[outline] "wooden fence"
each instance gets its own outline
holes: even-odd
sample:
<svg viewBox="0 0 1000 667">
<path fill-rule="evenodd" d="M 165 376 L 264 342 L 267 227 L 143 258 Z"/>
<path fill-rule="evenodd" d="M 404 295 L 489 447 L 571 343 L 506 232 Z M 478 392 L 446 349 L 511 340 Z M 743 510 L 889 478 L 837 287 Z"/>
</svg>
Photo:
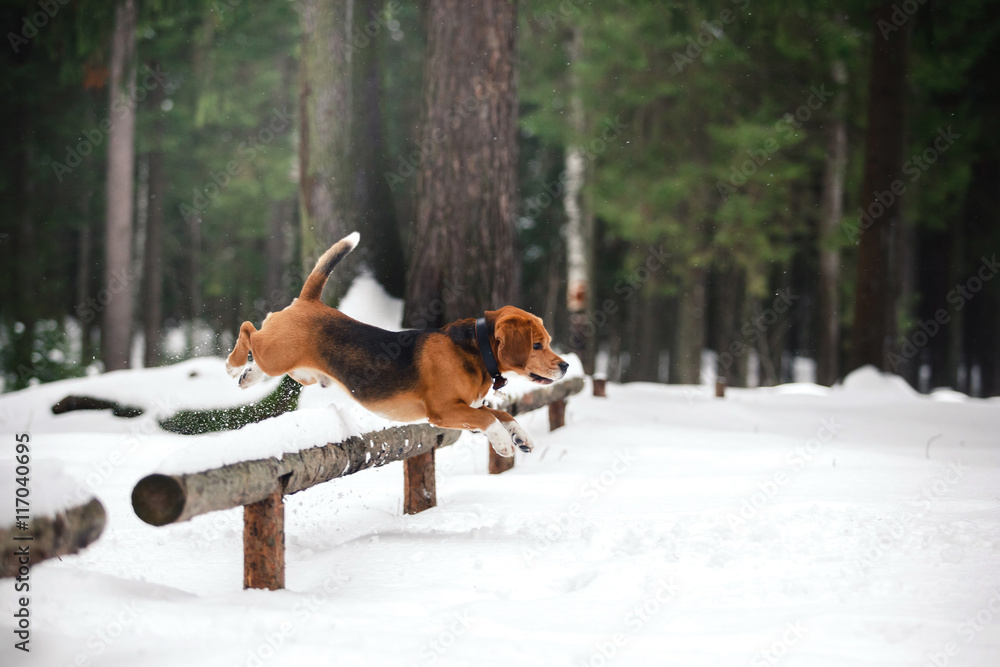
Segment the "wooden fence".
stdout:
<svg viewBox="0 0 1000 667">
<path fill-rule="evenodd" d="M 462 431 L 434 427 L 428 424 L 408 424 L 349 438 L 344 441 L 284 454 L 281 460 L 274 458 L 241 462 L 197 473 L 178 475 L 152 474 L 139 481 L 132 492 L 132 505 L 137 516 L 151 525 L 161 526 L 186 520 L 208 512 L 244 506 L 244 588 L 280 589 L 284 587 L 284 497 L 326 481 L 396 461 L 404 461 L 404 513 L 413 514 L 436 506 L 434 450 L 455 443 Z M 583 390 L 583 377 L 573 377 L 512 399 L 505 399 L 491 405 L 515 416 L 545 406 L 549 408 L 550 430 L 564 425 L 566 398 Z M 510 469 L 515 459 L 499 457 L 490 446 L 489 471 L 494 474 Z"/>
</svg>

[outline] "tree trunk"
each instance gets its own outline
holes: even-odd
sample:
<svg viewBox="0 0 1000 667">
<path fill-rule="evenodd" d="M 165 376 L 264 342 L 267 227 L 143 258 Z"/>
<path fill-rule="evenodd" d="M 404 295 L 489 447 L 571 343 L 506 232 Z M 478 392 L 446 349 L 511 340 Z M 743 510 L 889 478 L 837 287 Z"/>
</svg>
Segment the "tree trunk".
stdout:
<svg viewBox="0 0 1000 667">
<path fill-rule="evenodd" d="M 826 126 L 827 140 L 826 160 L 823 181 L 819 236 L 819 329 L 816 379 L 818 384 L 832 386 L 839 376 L 840 318 L 839 292 L 840 286 L 840 259 L 838 231 L 843 213 L 844 183 L 847 160 L 847 136 L 844 115 L 844 94 L 834 97 L 831 117 Z M 835 61 L 833 68 L 833 79 L 842 87 L 846 81 L 846 68 L 842 61 Z"/>
<path fill-rule="evenodd" d="M 164 154 L 162 148 L 164 133 L 164 121 L 160 107 L 165 95 L 163 86 L 158 85 L 150 92 L 150 106 L 156 117 L 153 127 L 152 149 L 148 157 L 149 172 L 148 176 L 149 192 L 145 247 L 143 305 L 144 336 L 145 340 L 144 366 L 148 368 L 159 364 L 159 349 L 160 329 L 162 322 L 163 283 L 162 246 L 166 176 L 164 170 Z M 153 62 L 150 66 L 155 71 L 159 63 Z"/>
<path fill-rule="evenodd" d="M 733 267 L 720 273 L 716 286 L 717 338 L 716 348 L 719 354 L 718 363 L 718 377 L 724 379 L 728 387 L 746 387 L 747 383 L 750 351 L 750 341 L 741 332 L 747 310 L 747 293 L 745 270 Z"/>
<path fill-rule="evenodd" d="M 304 277 L 299 269 L 301 264 L 293 257 L 297 243 L 296 204 L 298 195 L 291 195 L 272 201 L 264 252 L 265 260 L 265 287 L 263 299 L 257 301 L 258 310 L 265 313 L 277 311 L 286 307 L 294 296 L 300 291 Z M 290 55 L 282 58 L 279 64 L 280 78 L 280 94 L 283 99 L 289 99 L 292 94 L 291 88 L 295 83 L 296 60 Z"/>
<path fill-rule="evenodd" d="M 188 221 L 189 225 L 190 243 L 187 251 L 189 255 L 189 290 L 188 297 L 190 313 L 190 318 L 188 324 L 188 338 L 189 352 L 195 354 L 199 353 L 194 347 L 196 343 L 194 339 L 197 323 L 203 319 L 203 307 L 201 287 L 201 254 L 202 248 L 201 217 L 199 213 L 190 215 Z"/>
<path fill-rule="evenodd" d="M 308 273 L 319 256 L 333 243 L 355 230 L 358 222 L 354 205 L 354 175 L 349 163 L 354 109 L 352 94 L 351 57 L 351 38 L 354 21 L 354 0 L 302 0 L 299 14 L 302 37 L 300 67 L 300 179 L 299 183 L 302 261 L 304 272 Z M 353 280 L 356 259 L 344 262 L 330 277 L 326 290 L 333 302 L 339 301 Z M 363 238 L 362 245 L 375 240 Z"/>
<path fill-rule="evenodd" d="M 617 309 L 610 317 L 610 324 L 608 342 L 608 356 L 607 381 L 618 383 L 622 381 L 622 349 L 626 325 L 625 311 L 627 307 Z"/>
<path fill-rule="evenodd" d="M 901 212 L 900 194 L 891 190 L 902 174 L 905 127 L 905 99 L 910 21 L 883 36 L 880 25 L 892 25 L 893 4 L 884 4 L 874 12 L 874 33 L 871 59 L 864 177 L 861 198 L 858 267 L 849 371 L 868 363 L 882 369 L 887 366 L 887 352 L 894 336 L 896 316 L 892 280 L 895 273 L 890 266 L 895 229 L 899 224 Z"/>
<path fill-rule="evenodd" d="M 895 320 L 895 313 L 899 312 L 903 318 L 912 320 L 915 315 L 912 305 L 915 301 L 916 261 L 916 231 L 913 225 L 900 220 L 896 226 L 890 262 L 893 272 L 892 280 L 893 298 L 891 302 Z M 924 346 L 909 363 L 899 364 L 893 370 L 918 390 L 920 369 L 931 351 Z M 890 349 L 897 354 L 902 355 L 901 339 L 890 340 Z M 907 334 L 913 334 L 913 328 Z"/>
<path fill-rule="evenodd" d="M 265 299 L 261 305 L 265 312 L 274 312 L 285 307 L 295 295 L 291 279 L 285 270 L 290 266 L 293 241 L 292 219 L 295 213 L 295 205 L 294 196 L 272 202 L 269 224 L 269 231 L 265 244 Z"/>
<path fill-rule="evenodd" d="M 134 59 L 136 10 L 134 0 L 122 0 L 115 10 L 116 19 L 111 48 L 109 104 L 112 122 L 108 135 L 108 152 L 106 202 L 105 275 L 104 286 L 112 296 L 104 308 L 102 326 L 102 357 L 107 371 L 129 367 L 133 311 L 132 298 L 132 267 L 131 263 L 135 150 L 135 77 L 136 71 Z"/>
<path fill-rule="evenodd" d="M 356 132 L 352 139 L 352 156 L 351 163 L 355 176 L 355 223 L 362 236 L 362 243 L 347 259 L 370 270 L 381 285 L 393 296 L 403 297 L 405 293 L 406 259 L 402 246 L 390 185 L 383 175 L 387 171 L 386 144 L 383 128 L 383 116 L 380 92 L 381 84 L 378 49 L 373 44 L 353 51 L 356 99 L 355 113 Z M 362 27 L 377 19 L 382 2 L 375 0 L 360 0 L 358 4 L 362 14 L 358 23 Z"/>
<path fill-rule="evenodd" d="M 573 134 L 572 142 L 566 151 L 565 161 L 566 183 L 564 195 L 564 209 L 567 217 L 566 232 L 567 260 L 567 308 L 569 320 L 569 342 L 571 351 L 584 361 L 585 372 L 593 375 L 593 351 L 595 347 L 594 337 L 587 335 L 587 323 L 593 300 L 590 277 L 592 272 L 593 226 L 587 224 L 587 217 L 583 209 L 582 191 L 586 176 L 584 150 L 579 144 L 585 131 L 585 117 L 581 94 L 582 88 L 578 68 L 582 57 L 583 33 L 579 26 L 574 26 L 568 49 L 570 72 L 570 122 Z"/>
<path fill-rule="evenodd" d="M 670 359 L 670 383 L 687 384 L 698 385 L 701 381 L 701 354 L 705 343 L 706 275 L 704 270 L 696 267 L 688 270 L 688 274 L 678 301 L 677 311 L 678 319 L 674 332 L 675 338 Z"/>
<path fill-rule="evenodd" d="M 428 36 L 421 149 L 422 160 L 417 183 L 417 217 L 414 231 L 404 319 L 409 326 L 436 326 L 517 301 L 519 272 L 514 253 L 515 235 L 517 146 L 516 5 L 512 0 L 487 0 L 475 4 L 454 0 L 430 0 L 428 11 Z"/>
<path fill-rule="evenodd" d="M 13 389 L 25 388 L 29 380 L 37 375 L 32 358 L 38 307 L 36 293 L 38 282 L 38 253 L 36 229 L 31 216 L 35 191 L 32 176 L 32 147 L 25 142 L 15 142 L 14 163 L 17 167 L 13 170 L 14 190 L 18 196 L 12 204 L 17 220 L 18 232 L 15 244 L 15 293 L 12 300 L 14 305 L 13 321 L 22 323 L 24 327 L 19 335 L 15 332 L 12 348 L 17 371 Z M 18 99 L 16 115 L 18 126 L 14 130 L 24 137 L 31 136 L 32 117 L 27 102 Z"/>
<path fill-rule="evenodd" d="M 84 200 L 81 204 L 82 222 L 79 230 L 78 247 L 78 263 L 76 281 L 77 306 L 75 313 L 80 323 L 81 329 L 81 365 L 88 366 L 96 354 L 91 345 L 91 336 L 93 329 L 93 319 L 92 310 L 87 305 L 87 300 L 92 293 L 91 266 L 93 256 L 92 229 L 87 215 L 89 207 Z"/>
<path fill-rule="evenodd" d="M 964 338 L 966 315 L 966 309 L 955 309 L 948 305 L 950 318 L 946 325 L 946 342 L 945 385 L 957 390 L 961 384 L 960 370 L 964 356 Z M 961 221 L 957 221 L 949 226 L 950 241 L 947 280 L 946 285 L 951 286 L 963 284 L 967 273 L 965 259 L 967 255 L 966 240 L 966 225 Z M 979 170 L 974 168 L 974 174 Z"/>
</svg>

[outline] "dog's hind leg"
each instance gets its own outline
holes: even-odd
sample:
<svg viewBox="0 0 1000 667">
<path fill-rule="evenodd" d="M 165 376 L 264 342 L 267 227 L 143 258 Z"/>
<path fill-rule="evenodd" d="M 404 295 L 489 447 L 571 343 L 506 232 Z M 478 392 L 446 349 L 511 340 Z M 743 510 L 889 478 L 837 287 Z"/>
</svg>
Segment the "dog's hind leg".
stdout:
<svg viewBox="0 0 1000 667">
<path fill-rule="evenodd" d="M 239 336 L 233 350 L 227 359 L 226 366 L 227 373 L 234 378 L 240 376 L 240 369 L 247 364 L 248 358 L 250 351 L 251 335 L 258 331 L 251 322 L 247 321 L 241 325 Z"/>
</svg>

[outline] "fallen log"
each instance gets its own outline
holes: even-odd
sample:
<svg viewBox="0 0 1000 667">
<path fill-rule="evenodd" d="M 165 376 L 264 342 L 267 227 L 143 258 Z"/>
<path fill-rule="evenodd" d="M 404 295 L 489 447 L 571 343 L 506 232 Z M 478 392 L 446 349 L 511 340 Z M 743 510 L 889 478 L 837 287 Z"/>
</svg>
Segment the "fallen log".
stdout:
<svg viewBox="0 0 1000 667">
<path fill-rule="evenodd" d="M 139 481 L 133 490 L 132 505 L 137 516 L 150 525 L 160 526 L 187 520 L 204 513 L 233 508 L 263 501 L 277 492 L 292 494 L 320 483 L 366 469 L 409 458 L 455 442 L 462 431 L 434 427 L 428 424 L 409 424 L 349 438 L 344 441 L 284 454 L 282 459 L 273 458 L 235 463 L 203 472 L 176 475 L 152 474 Z"/>
<path fill-rule="evenodd" d="M 143 408 L 121 404 L 113 401 L 80 395 L 70 395 L 65 397 L 51 407 L 51 413 L 56 414 L 64 414 L 68 412 L 82 410 L 103 410 L 110 409 L 115 416 L 123 418 L 132 418 L 140 416 L 144 413 Z"/>
<path fill-rule="evenodd" d="M 95 541 L 103 532 L 107 518 L 104 507 L 95 497 L 87 503 L 58 512 L 53 516 L 34 517 L 27 522 L 27 529 L 23 530 L 13 525 L 0 529 L 0 577 L 12 577 L 27 574 L 27 569 L 21 571 L 22 565 L 27 568 L 48 559 L 76 553 Z M 27 564 L 23 561 L 27 549 Z"/>
</svg>

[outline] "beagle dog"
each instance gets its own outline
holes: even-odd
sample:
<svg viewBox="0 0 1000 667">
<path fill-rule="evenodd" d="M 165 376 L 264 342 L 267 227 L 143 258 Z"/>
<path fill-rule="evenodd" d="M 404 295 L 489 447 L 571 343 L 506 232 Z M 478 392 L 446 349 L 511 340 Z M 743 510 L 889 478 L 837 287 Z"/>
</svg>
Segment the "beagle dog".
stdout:
<svg viewBox="0 0 1000 667">
<path fill-rule="evenodd" d="M 510 457 L 516 446 L 529 453 L 534 446 L 524 429 L 507 412 L 473 405 L 481 404 L 492 384 L 496 389 L 503 385 L 502 373 L 514 372 L 542 385 L 563 378 L 569 365 L 550 349 L 551 338 L 539 317 L 510 305 L 485 313 L 485 317 L 459 320 L 442 328 L 392 332 L 360 322 L 319 301 L 331 270 L 357 245 L 360 237 L 357 231 L 334 244 L 318 260 L 298 296 L 287 308 L 267 315 L 258 331 L 251 322 L 243 322 L 236 345 L 227 360 L 226 369 L 245 389 L 267 376 L 289 375 L 303 385 L 338 383 L 366 408 L 390 420 L 413 421 L 425 418 L 435 426 L 484 432 L 498 455 Z"/>
</svg>

